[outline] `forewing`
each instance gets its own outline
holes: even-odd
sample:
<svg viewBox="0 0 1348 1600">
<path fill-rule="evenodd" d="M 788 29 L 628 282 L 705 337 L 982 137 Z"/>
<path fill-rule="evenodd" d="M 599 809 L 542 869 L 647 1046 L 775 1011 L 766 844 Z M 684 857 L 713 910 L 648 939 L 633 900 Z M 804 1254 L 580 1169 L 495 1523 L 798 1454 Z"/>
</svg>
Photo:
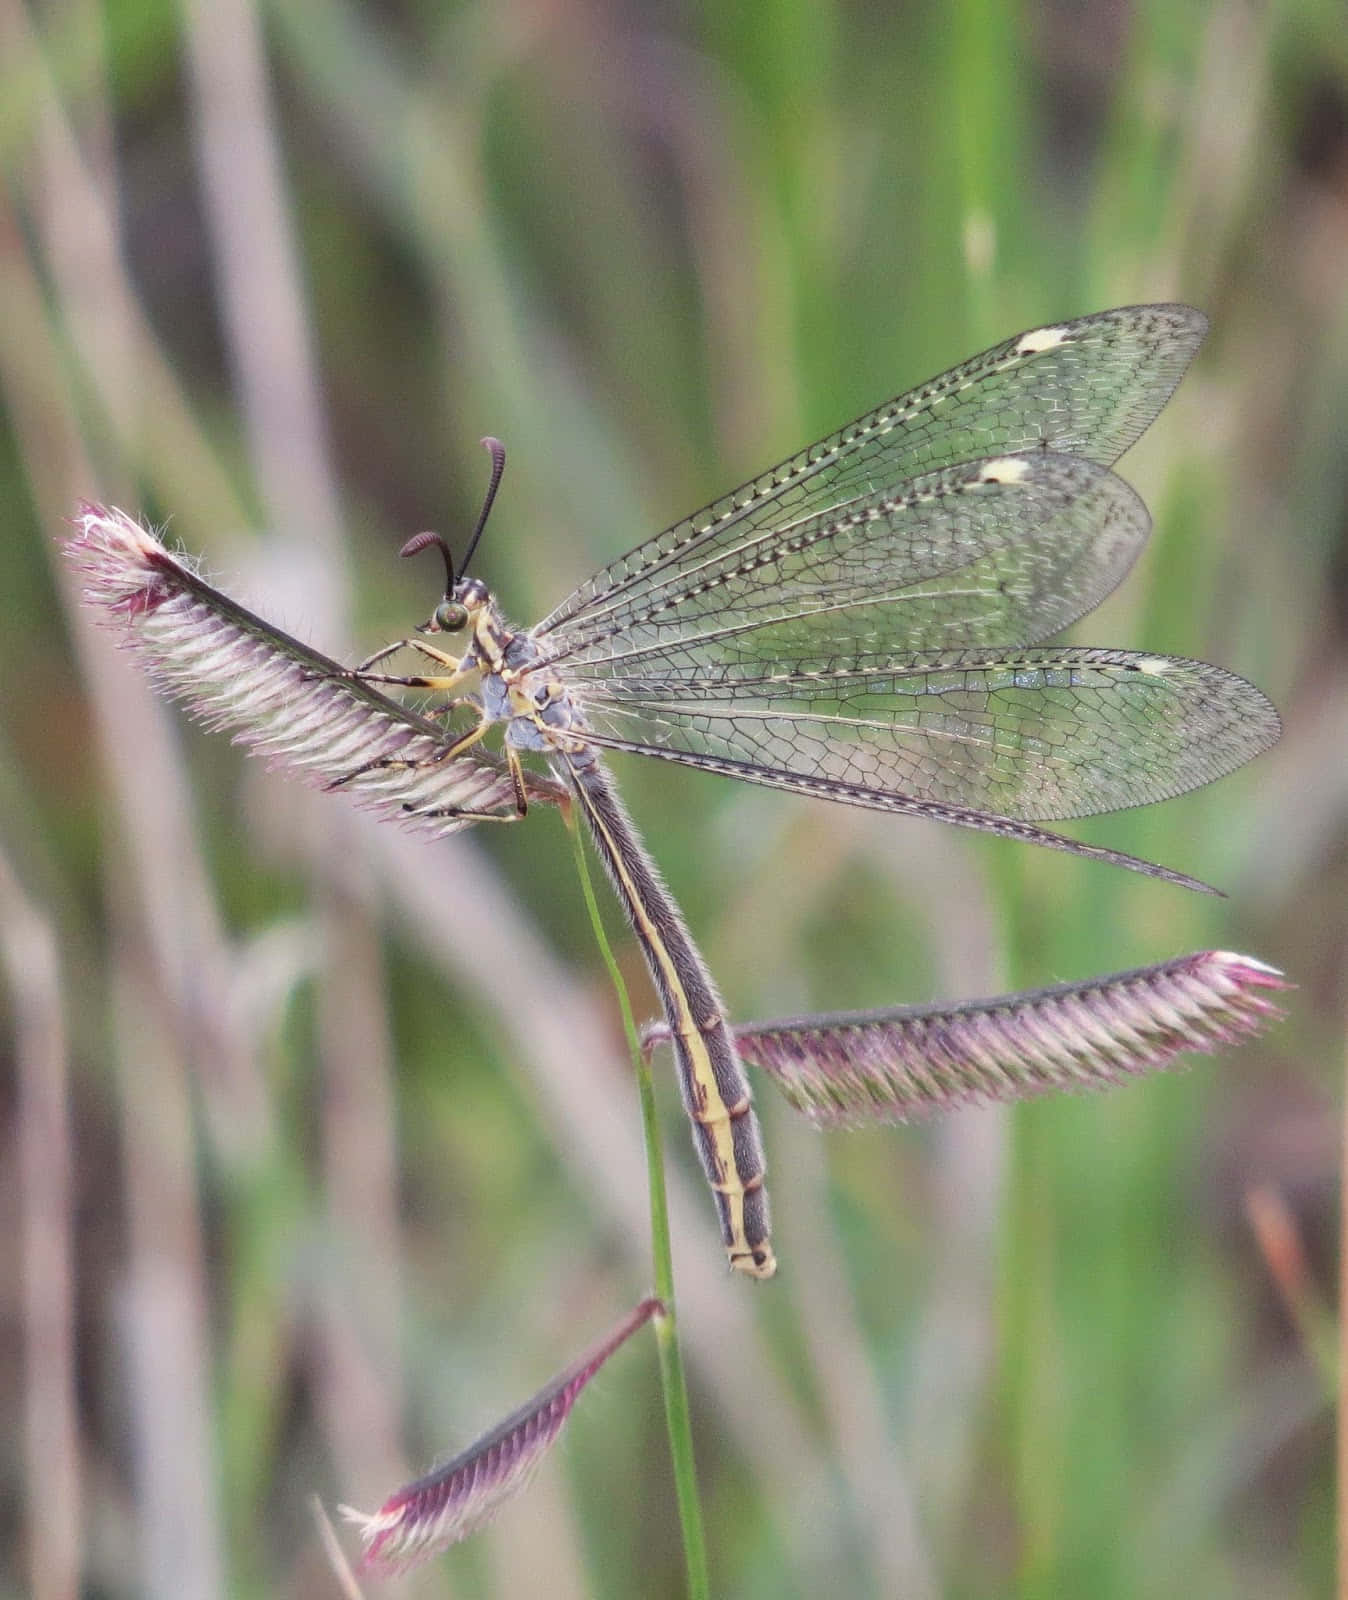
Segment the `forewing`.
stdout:
<svg viewBox="0 0 1348 1600">
<path fill-rule="evenodd" d="M 900 655 L 975 647 L 1015 648 L 1053 636 L 1096 605 L 1121 580 L 1148 536 L 1149 518 L 1137 494 L 1112 472 L 1089 461 L 1045 453 L 978 460 L 920 475 L 893 491 L 877 492 L 698 559 L 691 558 L 636 590 L 613 597 L 587 618 L 588 634 L 576 625 L 542 643 L 570 680 L 655 677 L 683 670 L 791 662 L 835 650 L 849 658 L 870 649 Z"/>
<path fill-rule="evenodd" d="M 1120 308 L 1019 334 L 866 414 L 646 542 L 588 580 L 539 625 L 535 635 L 561 634 L 584 638 L 620 595 L 632 601 L 688 561 L 704 561 L 766 530 L 792 525 L 925 473 L 980 457 L 1044 449 L 1109 465 L 1130 446 L 1165 404 L 1188 365 L 1208 325 L 1202 313 L 1180 304 Z"/>
<path fill-rule="evenodd" d="M 1261 692 L 1235 675 L 1203 662 L 1110 650 L 1063 648 L 921 660 L 817 660 L 780 673 L 737 666 L 709 674 L 691 672 L 643 689 L 634 679 L 591 687 L 584 696 L 585 715 L 597 742 L 698 765 L 749 780 L 885 810 L 972 811 L 1025 822 L 1083 816 L 1166 799 L 1223 776 L 1272 744 L 1280 731 L 1277 714 Z"/>
</svg>

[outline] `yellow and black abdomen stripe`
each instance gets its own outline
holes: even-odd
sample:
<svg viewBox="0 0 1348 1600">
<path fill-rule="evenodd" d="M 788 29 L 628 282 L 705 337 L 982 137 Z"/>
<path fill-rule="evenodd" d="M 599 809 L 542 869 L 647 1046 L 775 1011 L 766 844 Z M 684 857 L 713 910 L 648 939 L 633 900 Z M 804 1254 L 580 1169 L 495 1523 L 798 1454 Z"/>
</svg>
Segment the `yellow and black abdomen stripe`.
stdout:
<svg viewBox="0 0 1348 1600">
<path fill-rule="evenodd" d="M 777 1267 L 770 1243 L 769 1207 L 764 1186 L 765 1163 L 749 1086 L 710 973 L 597 757 L 588 751 L 575 755 L 558 753 L 604 862 L 642 948 L 664 1007 L 678 1068 L 684 1104 L 693 1125 L 694 1141 L 716 1199 L 731 1267 L 759 1278 L 771 1277 Z"/>
</svg>

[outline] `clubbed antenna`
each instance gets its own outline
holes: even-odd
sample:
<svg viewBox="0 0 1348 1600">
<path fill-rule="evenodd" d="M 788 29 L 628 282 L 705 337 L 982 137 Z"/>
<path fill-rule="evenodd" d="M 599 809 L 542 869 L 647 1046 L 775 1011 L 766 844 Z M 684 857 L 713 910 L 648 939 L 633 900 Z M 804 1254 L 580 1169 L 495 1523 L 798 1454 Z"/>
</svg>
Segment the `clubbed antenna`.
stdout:
<svg viewBox="0 0 1348 1600">
<path fill-rule="evenodd" d="M 464 576 L 484 530 L 500 484 L 505 464 L 505 449 L 501 441 L 489 435 L 480 441 L 489 451 L 492 461 L 491 477 L 480 513 L 460 566 L 459 577 Z M 446 541 L 440 534 L 428 530 L 417 533 L 405 542 L 399 553 L 404 559 L 413 556 L 433 545 L 440 550 L 446 569 L 445 599 L 452 599 L 455 582 L 455 572 L 452 554 Z"/>
<path fill-rule="evenodd" d="M 437 533 L 427 530 L 418 533 L 407 540 L 399 551 L 400 558 L 408 558 L 433 545 L 438 547 L 442 555 L 446 569 L 446 600 L 451 597 L 455 581 L 452 555 L 444 538 Z"/>
<path fill-rule="evenodd" d="M 492 436 L 487 436 L 480 441 L 490 454 L 492 461 L 492 470 L 489 485 L 477 523 L 460 567 L 460 577 L 465 574 L 484 530 L 500 484 L 505 464 L 505 448 L 500 440 Z"/>
</svg>

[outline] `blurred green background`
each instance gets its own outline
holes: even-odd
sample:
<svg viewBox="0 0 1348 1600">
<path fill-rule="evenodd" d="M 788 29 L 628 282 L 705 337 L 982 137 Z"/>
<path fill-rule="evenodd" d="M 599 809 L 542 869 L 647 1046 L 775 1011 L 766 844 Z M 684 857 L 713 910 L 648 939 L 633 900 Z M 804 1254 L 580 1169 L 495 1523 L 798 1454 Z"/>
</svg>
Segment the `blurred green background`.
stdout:
<svg viewBox="0 0 1348 1600">
<path fill-rule="evenodd" d="M 601 0 L 473 4 L 0 0 L 0 701 L 5 1158 L 0 1165 L 0 1593 L 56 1596 L 336 1595 L 308 1498 L 367 1506 L 529 1395 L 647 1289 L 649 1273 L 636 1099 L 557 814 L 428 846 L 267 772 L 153 697 L 77 607 L 56 546 L 81 495 L 160 518 L 234 593 L 350 660 L 427 614 L 439 574 L 393 555 L 423 525 L 463 539 L 486 481 L 480 434 L 502 435 L 512 458 L 477 571 L 528 621 L 625 548 L 856 413 L 1015 330 L 1133 300 L 1183 298 L 1208 310 L 1214 330 L 1179 395 L 1121 467 L 1155 513 L 1155 538 L 1125 589 L 1075 631 L 1084 642 L 1206 656 L 1258 681 L 1286 715 L 1284 743 L 1254 767 L 1199 795 L 1075 830 L 1222 884 L 1221 903 L 1078 861 L 620 759 L 616 775 L 737 1016 L 984 995 L 1222 946 L 1257 954 L 1297 980 L 1288 1022 L 1242 1050 L 1111 1096 L 966 1115 L 934 1128 L 818 1137 L 761 1094 L 782 1273 L 766 1288 L 730 1279 L 671 1083 L 664 1094 L 682 1311 L 716 1594 L 739 1596 L 1305 1597 L 1328 1592 L 1334 1556 L 1332 1377 L 1315 1359 L 1332 1303 L 1348 903 L 1348 35 L 1341 3 L 649 6 Z M 650 1337 L 606 1368 L 531 1488 L 484 1533 L 400 1587 L 415 1596 L 676 1596 L 682 1567 Z M 1281 1225 L 1282 1255 L 1257 1242 L 1250 1197 Z M 1294 1316 L 1269 1269 L 1301 1263 Z M 638 955 L 621 940 L 628 976 L 652 1009 Z"/>
</svg>

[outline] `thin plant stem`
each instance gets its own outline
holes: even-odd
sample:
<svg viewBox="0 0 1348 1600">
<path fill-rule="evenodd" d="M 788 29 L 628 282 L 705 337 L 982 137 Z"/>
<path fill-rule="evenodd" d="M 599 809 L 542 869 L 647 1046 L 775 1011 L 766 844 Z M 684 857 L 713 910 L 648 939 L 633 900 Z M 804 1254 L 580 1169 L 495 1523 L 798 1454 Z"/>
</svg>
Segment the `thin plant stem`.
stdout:
<svg viewBox="0 0 1348 1600">
<path fill-rule="evenodd" d="M 1338 1544 L 1338 1600 L 1348 1600 L 1348 1206 L 1344 1203 L 1348 1194 L 1348 1098 L 1343 1105 L 1343 1151 L 1338 1182 L 1338 1314 L 1338 1399 L 1337 1484 L 1335 1490 L 1338 1506 L 1337 1524 Z"/>
<path fill-rule="evenodd" d="M 665 1310 L 654 1319 L 666 1419 L 684 1547 L 689 1600 L 707 1600 L 710 1594 L 705 1540 L 697 1485 L 687 1388 L 677 1333 L 672 1257 L 663 1157 L 650 1062 L 642 1049 L 627 989 L 603 926 L 574 806 L 564 808 L 582 889 L 596 941 L 616 992 L 639 1092 L 647 1162 L 655 1291 Z"/>
</svg>

